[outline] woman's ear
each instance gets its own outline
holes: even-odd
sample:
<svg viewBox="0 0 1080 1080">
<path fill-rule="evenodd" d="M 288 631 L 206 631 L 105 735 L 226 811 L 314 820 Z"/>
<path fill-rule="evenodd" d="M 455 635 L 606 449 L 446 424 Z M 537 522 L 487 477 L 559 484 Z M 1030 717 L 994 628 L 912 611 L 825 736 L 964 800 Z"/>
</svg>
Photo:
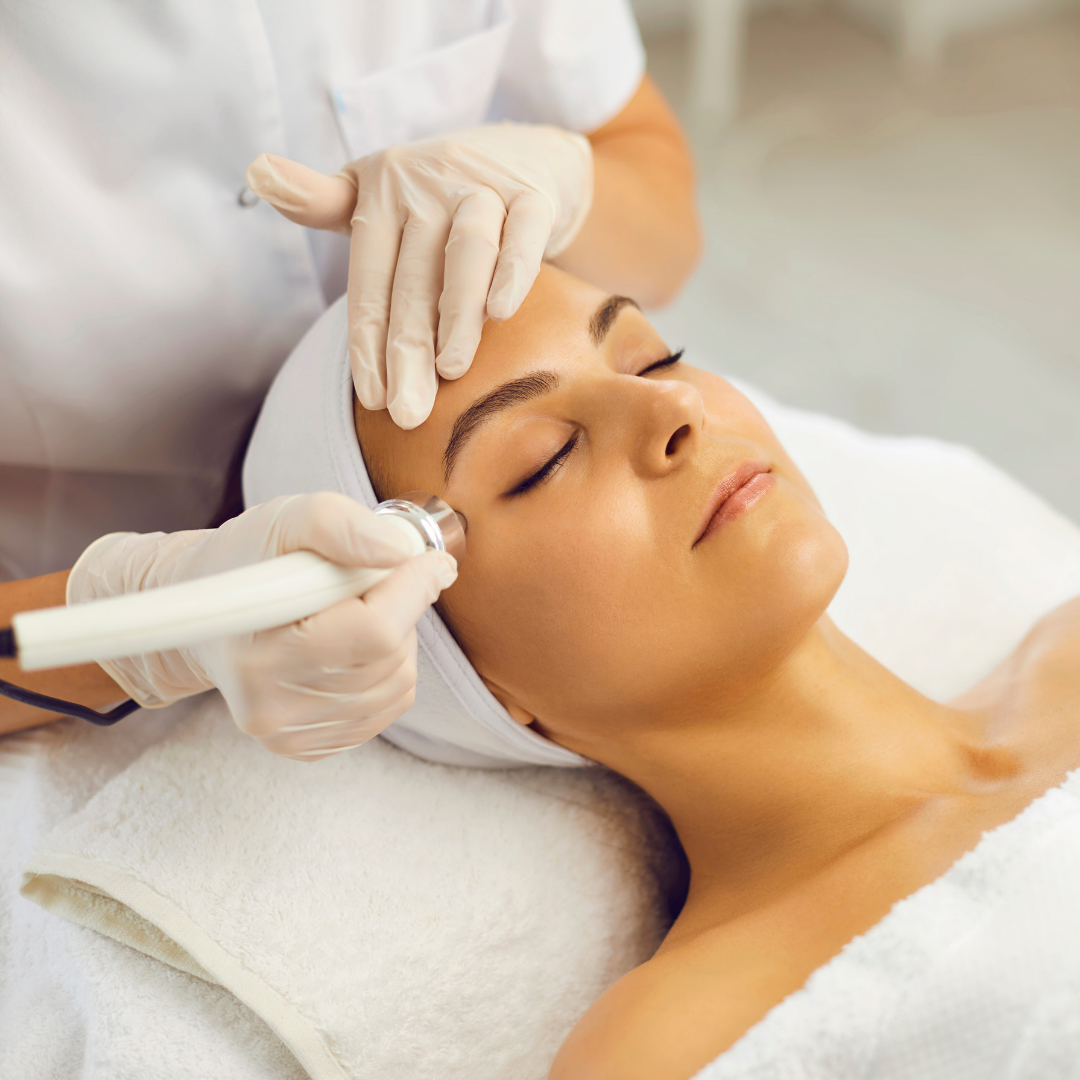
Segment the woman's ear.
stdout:
<svg viewBox="0 0 1080 1080">
<path fill-rule="evenodd" d="M 492 694 L 507 711 L 513 720 L 520 725 L 527 727 L 531 725 L 536 721 L 536 717 L 517 703 L 513 696 L 482 674 L 480 678 Z"/>
</svg>

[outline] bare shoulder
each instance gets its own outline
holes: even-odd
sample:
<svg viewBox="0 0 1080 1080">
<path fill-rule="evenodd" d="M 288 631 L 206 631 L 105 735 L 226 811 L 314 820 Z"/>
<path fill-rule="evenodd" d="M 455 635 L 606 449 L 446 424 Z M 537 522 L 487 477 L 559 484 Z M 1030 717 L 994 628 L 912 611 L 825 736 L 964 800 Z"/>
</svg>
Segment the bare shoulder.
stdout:
<svg viewBox="0 0 1080 1080">
<path fill-rule="evenodd" d="M 1052 662 L 1075 659 L 1080 650 L 1080 596 L 1077 596 L 1049 612 L 1036 623 L 1017 651 L 1017 655 L 1023 657 L 1029 662 L 1047 660 Z"/>
<path fill-rule="evenodd" d="M 1069 772 L 1080 766 L 1080 598 L 1076 598 L 1056 608 L 1039 620 L 1012 654 L 988 677 L 953 702 L 955 706 L 982 711 L 993 718 L 993 729 L 1004 745 L 1009 745 L 1025 764 L 1023 785 L 1033 784 L 1037 794 L 1061 782 Z"/>
<path fill-rule="evenodd" d="M 662 953 L 624 976 L 598 999 L 573 1029 L 560 1050 L 549 1074 L 549 1080 L 687 1080 L 736 1041 L 757 1017 L 746 1015 L 746 1000 L 740 1001 L 730 973 L 710 962 L 709 951 L 694 947 L 698 942 Z"/>
<path fill-rule="evenodd" d="M 1010 698 L 1027 700 L 1031 693 L 1044 700 L 1058 699 L 1064 706 L 1073 701 L 1080 706 L 1080 597 L 1076 597 L 1054 609 L 1038 620 L 1013 653 L 985 679 L 955 701 L 960 706 L 987 704 Z"/>
</svg>

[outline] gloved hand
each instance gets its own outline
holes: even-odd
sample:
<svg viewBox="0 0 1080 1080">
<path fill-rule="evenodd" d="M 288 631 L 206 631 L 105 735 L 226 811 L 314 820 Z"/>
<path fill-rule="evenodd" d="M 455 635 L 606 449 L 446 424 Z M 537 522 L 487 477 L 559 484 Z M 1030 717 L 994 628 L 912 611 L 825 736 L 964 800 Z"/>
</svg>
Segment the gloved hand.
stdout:
<svg viewBox="0 0 1080 1080">
<path fill-rule="evenodd" d="M 216 529 L 163 534 L 116 533 L 100 538 L 83 553 L 68 578 L 68 604 L 182 582 L 298 550 L 310 550 L 335 563 L 351 567 L 398 568 L 361 599 L 349 599 L 290 626 L 164 652 L 105 662 L 100 665 L 141 705 L 155 708 L 215 686 L 220 689 L 239 727 L 275 753 L 310 761 L 360 744 L 377 735 L 412 704 L 416 680 L 416 621 L 457 576 L 454 558 L 435 551 L 411 558 L 399 528 L 343 495 L 328 493 L 279 498 L 252 508 Z"/>
<path fill-rule="evenodd" d="M 354 382 L 361 405 L 370 410 L 386 409 L 402 428 L 415 428 L 430 415 L 440 377 L 456 380 L 471 366 L 485 319 L 505 320 L 515 313 L 531 287 L 544 257 L 555 257 L 573 241 L 589 212 L 593 186 L 591 146 L 584 137 L 554 127 L 502 122 L 385 150 L 354 162 L 330 177 L 286 159 L 263 154 L 247 169 L 250 189 L 298 224 L 352 234 L 348 290 L 349 347 Z"/>
</svg>

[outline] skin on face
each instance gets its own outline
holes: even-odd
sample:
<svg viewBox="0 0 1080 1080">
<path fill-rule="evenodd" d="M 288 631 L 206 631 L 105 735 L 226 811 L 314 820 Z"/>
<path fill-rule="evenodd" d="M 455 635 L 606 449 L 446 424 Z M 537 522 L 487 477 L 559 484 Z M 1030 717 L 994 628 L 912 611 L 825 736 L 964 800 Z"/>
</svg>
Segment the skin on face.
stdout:
<svg viewBox="0 0 1080 1080">
<path fill-rule="evenodd" d="M 358 436 L 381 497 L 416 489 L 435 493 L 468 517 L 467 551 L 456 583 L 441 596 L 440 609 L 479 674 L 514 717 L 564 745 L 618 768 L 616 747 L 736 704 L 792 651 L 824 613 L 846 570 L 847 552 L 811 490 L 757 410 L 729 382 L 684 363 L 662 364 L 671 351 L 635 305 L 622 303 L 602 338 L 596 321 L 608 295 L 558 270 L 546 266 L 519 312 L 505 323 L 487 323 L 475 362 L 462 379 L 442 384 L 430 419 L 413 431 L 399 430 L 384 412 L 357 411 Z M 746 510 L 697 543 L 718 484 L 746 462 L 758 462 L 774 479 Z M 487 417 L 461 445 L 448 477 L 444 453 L 460 415 L 502 384 L 530 376 L 522 400 Z"/>
</svg>

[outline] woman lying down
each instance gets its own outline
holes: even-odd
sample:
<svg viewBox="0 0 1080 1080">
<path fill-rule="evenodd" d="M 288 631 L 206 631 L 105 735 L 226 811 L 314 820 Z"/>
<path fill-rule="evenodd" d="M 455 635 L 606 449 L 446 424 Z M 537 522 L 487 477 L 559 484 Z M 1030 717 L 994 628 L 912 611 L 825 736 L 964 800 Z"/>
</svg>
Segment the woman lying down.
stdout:
<svg viewBox="0 0 1080 1080">
<path fill-rule="evenodd" d="M 842 634 L 825 613 L 848 567 L 846 545 L 762 417 L 731 384 L 673 355 L 631 300 L 608 296 L 554 269 L 544 269 L 521 311 L 509 323 L 489 324 L 468 375 L 441 387 L 431 419 L 413 431 L 401 431 L 384 412 L 354 415 L 368 477 L 380 498 L 415 489 L 437 493 L 468 518 L 468 551 L 455 584 L 442 595 L 439 612 L 499 711 L 518 743 L 550 746 L 553 760 L 599 762 L 640 785 L 669 814 L 692 869 L 686 904 L 655 956 L 612 986 L 575 1026 L 551 1069 L 552 1080 L 685 1080 L 717 1059 L 703 1076 L 915 1075 L 887 1056 L 891 1031 L 914 1063 L 944 1042 L 971 1044 L 972 1061 L 1003 1033 L 978 1027 L 996 995 L 1027 985 L 1014 956 L 1042 964 L 1036 982 L 1054 993 L 1080 980 L 1080 953 L 1056 936 L 1076 918 L 1026 924 L 1023 904 L 1011 916 L 993 906 L 1028 864 L 1005 847 L 979 864 L 1003 875 L 980 909 L 959 901 L 973 874 L 964 854 L 1002 841 L 986 832 L 1011 821 L 1080 765 L 1080 603 L 1067 604 L 1039 623 L 1007 663 L 960 698 L 942 705 L 915 692 Z M 874 928 L 893 944 L 832 992 L 841 1014 L 803 1020 L 823 1061 L 817 1071 L 781 1038 L 743 1037 L 767 1015 L 798 1008 L 800 988 L 854 939 Z M 950 872 L 955 929 L 943 915 L 931 943 L 902 936 L 902 900 Z M 978 938 L 979 919 L 1001 939 L 1013 926 L 1024 945 L 996 967 Z M 413 749 L 454 737 L 452 719 L 408 741 L 409 713 L 386 733 Z M 1034 1020 L 992 1050 L 1004 1068 L 1048 1013 L 1032 1000 Z M 1025 859 L 1049 844 L 1050 824 L 1021 843 Z M 1080 869 L 1074 869 L 1061 911 L 1080 905 Z M 344 356 L 330 392 L 352 399 Z M 260 493 L 257 432 L 245 482 Z M 1042 800 L 1023 819 L 1055 821 Z M 421 695 L 433 661 L 421 655 Z M 858 1012 L 873 1005 L 883 1014 L 873 1024 Z M 1062 1013 L 1078 1026 L 1074 996 Z"/>
</svg>

